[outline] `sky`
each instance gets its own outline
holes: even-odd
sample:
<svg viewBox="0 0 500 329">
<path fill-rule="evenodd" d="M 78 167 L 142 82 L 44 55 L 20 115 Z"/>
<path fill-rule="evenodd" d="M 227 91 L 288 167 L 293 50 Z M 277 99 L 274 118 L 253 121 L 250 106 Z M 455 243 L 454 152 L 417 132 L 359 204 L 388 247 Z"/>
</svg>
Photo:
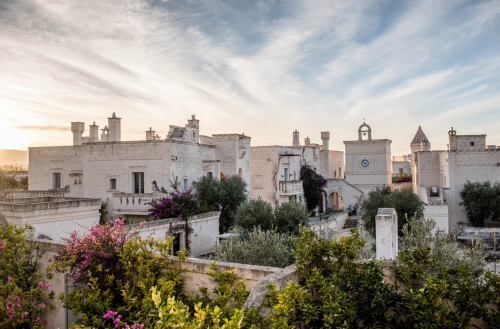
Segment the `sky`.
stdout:
<svg viewBox="0 0 500 329">
<path fill-rule="evenodd" d="M 193 113 L 200 121 L 200 134 L 241 133 L 252 137 L 252 145 L 292 145 L 292 131 L 299 130 L 301 143 L 307 135 L 316 143 L 321 143 L 320 131 L 331 131 L 330 149 L 344 150 L 343 140 L 357 140 L 357 130 L 364 120 L 371 126 L 373 139 L 392 139 L 392 155 L 409 154 L 409 145 L 420 124 L 435 149 L 446 149 L 448 131 L 452 125 L 458 134 L 487 134 L 487 144 L 500 144 L 500 0 L 428 0 L 355 0 L 321 1 L 311 0 L 219 1 L 183 0 L 153 1 L 131 0 L 0 0 L 0 149 L 25 149 L 36 146 L 72 145 L 71 121 L 85 122 L 88 136 L 88 126 L 94 122 L 102 129 L 113 112 L 122 119 L 122 140 L 142 140 L 150 127 L 165 139 L 169 125 L 184 125 Z"/>
</svg>

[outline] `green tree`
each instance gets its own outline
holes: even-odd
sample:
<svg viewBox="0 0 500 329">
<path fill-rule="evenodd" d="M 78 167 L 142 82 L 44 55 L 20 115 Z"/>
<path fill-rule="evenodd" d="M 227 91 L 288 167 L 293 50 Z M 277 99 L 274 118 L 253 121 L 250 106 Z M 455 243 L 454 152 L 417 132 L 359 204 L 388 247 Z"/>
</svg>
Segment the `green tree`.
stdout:
<svg viewBox="0 0 500 329">
<path fill-rule="evenodd" d="M 500 221 L 500 184 L 496 183 L 492 185 L 489 181 L 483 183 L 467 181 L 464 185 L 464 187 L 460 192 L 460 196 L 462 200 L 459 204 L 464 206 L 468 220 L 475 226 L 483 227 L 485 221 L 489 220 L 494 221 Z"/>
<path fill-rule="evenodd" d="M 276 227 L 277 231 L 281 233 L 288 233 L 294 235 L 299 234 L 299 229 L 301 225 L 306 226 L 308 222 L 308 211 L 305 205 L 301 203 L 294 201 L 283 203 L 276 207 L 274 211 L 275 218 L 274 219 L 274 227 Z"/>
<path fill-rule="evenodd" d="M 362 213 L 361 217 L 365 224 L 365 228 L 375 237 L 375 219 L 379 208 L 394 208 L 398 215 L 398 231 L 400 235 L 403 227 L 409 217 L 416 216 L 419 218 L 423 216 L 424 204 L 419 196 L 408 190 L 396 191 L 391 192 L 387 189 L 376 189 L 378 190 L 370 191 L 368 199 L 363 204 Z"/>
<path fill-rule="evenodd" d="M 221 234 L 226 232 L 233 227 L 237 208 L 239 205 L 247 199 L 248 192 L 247 188 L 248 186 L 246 182 L 236 175 L 231 176 L 226 176 L 219 181 L 211 177 L 203 177 L 201 178 L 193 184 L 198 192 L 198 199 L 201 203 L 201 204 L 213 209 L 221 211 L 219 222 L 219 230 Z"/>
<path fill-rule="evenodd" d="M 300 178 L 303 184 L 304 196 L 306 203 L 308 211 L 310 212 L 319 205 L 321 200 L 321 196 L 323 189 L 327 184 L 327 180 L 323 176 L 316 172 L 316 169 L 310 165 L 306 164 L 301 167 L 300 174 Z"/>
<path fill-rule="evenodd" d="M 101 201 L 101 206 L 99 210 L 100 215 L 99 224 L 103 226 L 106 221 L 108 212 L 107 210 L 107 207 L 108 201 L 104 202 L 105 201 Z"/>
<path fill-rule="evenodd" d="M 243 229 L 250 231 L 255 227 L 259 227 L 265 231 L 272 229 L 274 222 L 274 216 L 273 209 L 270 203 L 263 200 L 259 197 L 258 199 L 252 199 L 247 201 L 243 203 L 237 208 L 234 225 Z"/>
</svg>

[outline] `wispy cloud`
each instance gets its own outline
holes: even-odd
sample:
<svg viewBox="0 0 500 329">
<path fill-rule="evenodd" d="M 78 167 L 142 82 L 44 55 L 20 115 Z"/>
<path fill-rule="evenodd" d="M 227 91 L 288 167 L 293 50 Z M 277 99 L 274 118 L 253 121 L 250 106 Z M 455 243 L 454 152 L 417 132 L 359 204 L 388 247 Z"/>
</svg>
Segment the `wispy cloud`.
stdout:
<svg viewBox="0 0 500 329">
<path fill-rule="evenodd" d="M 317 141 L 320 131 L 332 131 L 331 147 L 343 149 L 342 141 L 356 138 L 357 128 L 364 116 L 374 131 L 374 137 L 393 139 L 393 153 L 408 153 L 408 145 L 417 126 L 421 123 L 429 138 L 443 144 L 449 120 L 459 130 L 470 123 L 469 108 L 478 107 L 475 112 L 498 120 L 491 114 L 500 91 L 500 35 L 500 5 L 499 1 L 436 0 L 432 1 L 386 0 L 375 1 L 265 0 L 248 2 L 232 1 L 174 0 L 164 1 L 111 0 L 67 1 L 3 0 L 0 4 L 0 130 L 19 138 L 9 138 L 12 149 L 40 145 L 71 144 L 71 135 L 65 127 L 72 121 L 95 122 L 103 127 L 112 111 L 123 117 L 123 139 L 143 138 L 141 131 L 150 127 L 161 132 L 170 124 L 182 124 L 193 113 L 200 117 L 202 134 L 243 132 L 251 136 L 253 145 L 291 143 L 291 132 L 295 129 Z M 500 138 L 491 122 L 476 120 L 476 133 L 487 133 L 489 138 Z"/>
<path fill-rule="evenodd" d="M 70 131 L 69 127 L 50 126 L 17 126 L 13 128 L 25 130 L 41 130 L 60 131 Z"/>
</svg>

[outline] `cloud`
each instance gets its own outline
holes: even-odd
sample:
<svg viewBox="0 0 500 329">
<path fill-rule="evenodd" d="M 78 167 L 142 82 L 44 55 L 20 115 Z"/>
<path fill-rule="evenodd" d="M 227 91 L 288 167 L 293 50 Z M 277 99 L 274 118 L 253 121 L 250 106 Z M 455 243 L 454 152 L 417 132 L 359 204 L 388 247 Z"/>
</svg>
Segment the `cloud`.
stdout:
<svg viewBox="0 0 500 329">
<path fill-rule="evenodd" d="M 70 129 L 69 127 L 53 126 L 15 126 L 14 128 L 18 129 L 27 130 L 34 130 L 53 131 L 69 131 Z"/>
</svg>

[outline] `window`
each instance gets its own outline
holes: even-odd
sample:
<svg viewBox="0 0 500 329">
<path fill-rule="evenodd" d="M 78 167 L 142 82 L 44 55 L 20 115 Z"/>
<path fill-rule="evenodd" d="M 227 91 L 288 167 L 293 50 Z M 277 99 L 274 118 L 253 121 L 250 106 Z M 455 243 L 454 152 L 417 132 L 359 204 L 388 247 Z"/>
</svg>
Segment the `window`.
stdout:
<svg viewBox="0 0 500 329">
<path fill-rule="evenodd" d="M 284 180 L 287 181 L 289 180 L 289 173 L 288 175 L 289 170 L 288 168 L 284 168 Z"/>
<path fill-rule="evenodd" d="M 474 146 L 474 142 L 470 142 L 470 146 Z"/>
<path fill-rule="evenodd" d="M 110 190 L 116 190 L 116 179 L 110 179 Z"/>
<path fill-rule="evenodd" d="M 403 168 L 399 168 L 399 173 L 402 174 L 403 174 Z"/>
<path fill-rule="evenodd" d="M 296 180 L 296 173 L 295 172 L 293 173 L 294 181 Z"/>
<path fill-rule="evenodd" d="M 53 184 L 53 189 L 60 189 L 61 185 L 61 173 L 53 173 L 53 179 L 52 186 Z"/>
<path fill-rule="evenodd" d="M 192 134 L 192 139 L 195 140 L 196 134 L 194 131 Z"/>
<path fill-rule="evenodd" d="M 341 169 L 339 166 L 339 178 L 343 177 L 342 176 L 341 173 Z"/>
<path fill-rule="evenodd" d="M 211 172 L 207 172 L 207 177 L 209 178 L 213 178 L 213 173 Z"/>
<path fill-rule="evenodd" d="M 178 255 L 177 254 L 181 249 L 181 234 L 179 233 L 175 233 L 174 235 L 174 239 L 172 243 L 172 255 L 174 256 Z"/>
<path fill-rule="evenodd" d="M 142 172 L 135 172 L 137 173 L 133 173 L 133 193 L 139 194 L 143 194 L 144 192 L 144 173 Z"/>
<path fill-rule="evenodd" d="M 186 179 L 183 180 L 183 185 L 184 191 L 187 191 L 188 187 L 188 180 Z"/>
<path fill-rule="evenodd" d="M 338 177 L 337 176 L 337 172 L 335 170 L 334 172 L 334 178 Z"/>
</svg>

